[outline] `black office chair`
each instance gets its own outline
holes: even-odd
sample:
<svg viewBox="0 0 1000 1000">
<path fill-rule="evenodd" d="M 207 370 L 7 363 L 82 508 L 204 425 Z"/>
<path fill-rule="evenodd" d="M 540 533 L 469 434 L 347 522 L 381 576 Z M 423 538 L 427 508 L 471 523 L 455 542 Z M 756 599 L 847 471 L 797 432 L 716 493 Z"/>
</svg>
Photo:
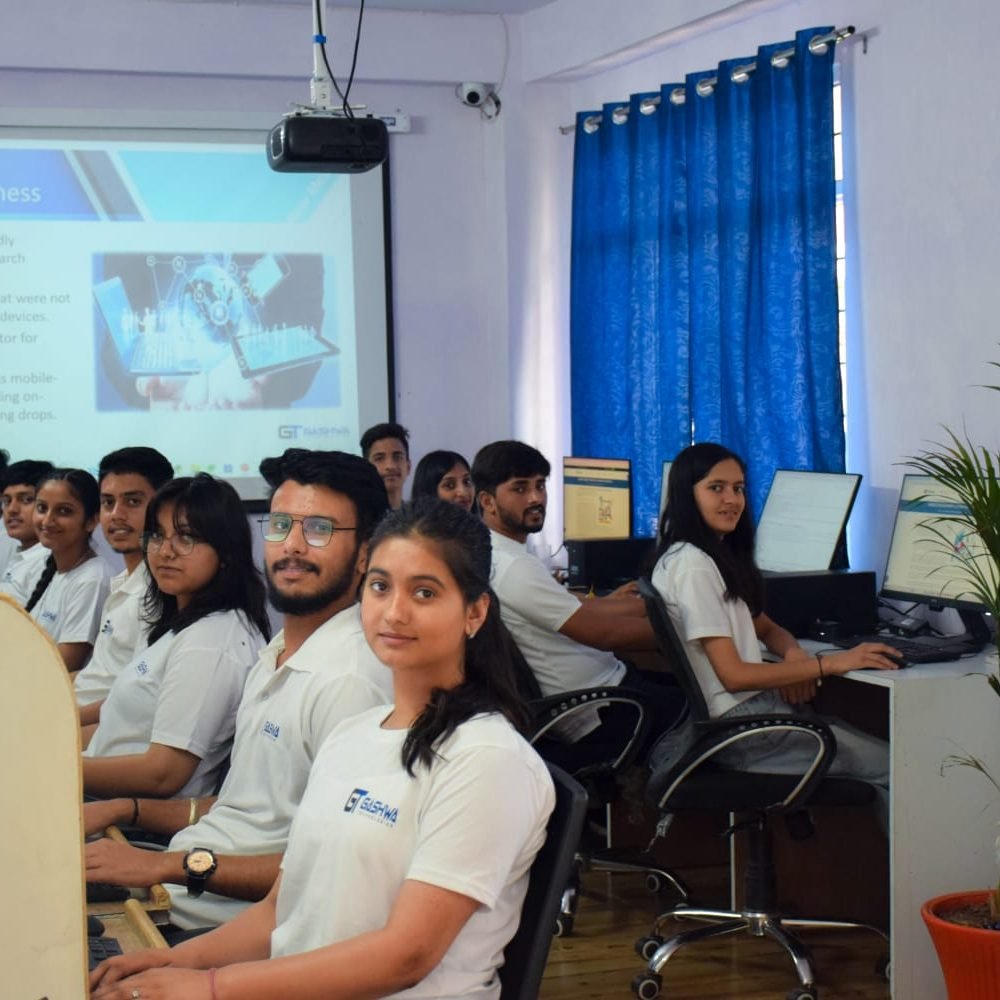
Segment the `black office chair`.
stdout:
<svg viewBox="0 0 1000 1000">
<path fill-rule="evenodd" d="M 635 760 L 646 743 L 649 721 L 641 693 L 624 686 L 610 686 L 585 689 L 544 697 L 529 664 L 518 651 L 515 660 L 517 681 L 522 695 L 530 704 L 534 716 L 529 741 L 546 761 L 567 771 L 585 788 L 590 809 L 608 805 L 619 796 L 618 778 Z M 649 853 L 596 846 L 585 846 L 581 843 L 576 853 L 574 865 L 563 895 L 562 905 L 554 925 L 555 936 L 572 934 L 579 897 L 580 876 L 585 870 L 644 874 L 647 888 L 654 894 L 670 885 L 682 901 L 689 898 L 687 887 L 675 874 L 664 868 Z M 561 722 L 601 710 L 629 713 L 629 724 L 619 727 L 617 735 L 597 748 L 588 747 L 586 763 L 579 764 L 579 751 L 574 744 L 559 738 L 555 732 Z"/>
<path fill-rule="evenodd" d="M 755 937 L 769 936 L 783 946 L 792 958 L 801 985 L 788 994 L 789 1000 L 814 1000 L 818 996 L 809 951 L 789 927 L 838 928 L 866 928 L 887 937 L 878 927 L 846 921 L 786 917 L 778 910 L 768 817 L 775 813 L 789 815 L 802 811 L 806 805 L 871 805 L 875 791 L 866 783 L 853 779 L 825 777 L 836 753 L 836 740 L 830 728 L 819 719 L 790 715 L 758 716 L 712 720 L 684 647 L 671 622 L 663 600 L 647 578 L 639 580 L 639 589 L 659 644 L 672 663 L 678 681 L 687 696 L 694 721 L 694 743 L 672 767 L 651 777 L 646 796 L 661 812 L 665 829 L 674 814 L 687 810 L 721 809 L 731 813 L 751 813 L 749 819 L 726 832 L 730 835 L 742 828 L 748 833 L 748 859 L 744 879 L 744 902 L 741 910 L 702 908 L 682 902 L 659 916 L 650 935 L 637 941 L 636 950 L 648 963 L 648 970 L 636 976 L 631 986 L 640 1000 L 653 1000 L 660 995 L 663 966 L 680 947 L 707 938 L 745 930 Z M 815 744 L 815 756 L 802 775 L 755 773 L 727 769 L 711 761 L 716 754 L 766 730 L 798 733 Z M 659 932 L 666 921 L 676 918 L 706 921 L 695 928 L 666 939 Z"/>
<path fill-rule="evenodd" d="M 587 796 L 583 787 L 561 769 L 550 764 L 549 768 L 555 786 L 556 802 L 547 827 L 546 839 L 530 870 L 528 890 L 523 905 L 518 929 L 504 951 L 504 963 L 500 970 L 501 1000 L 536 1000 L 552 938 L 551 929 L 558 915 L 562 894 L 573 868 L 576 849 L 583 826 L 587 808 Z"/>
</svg>

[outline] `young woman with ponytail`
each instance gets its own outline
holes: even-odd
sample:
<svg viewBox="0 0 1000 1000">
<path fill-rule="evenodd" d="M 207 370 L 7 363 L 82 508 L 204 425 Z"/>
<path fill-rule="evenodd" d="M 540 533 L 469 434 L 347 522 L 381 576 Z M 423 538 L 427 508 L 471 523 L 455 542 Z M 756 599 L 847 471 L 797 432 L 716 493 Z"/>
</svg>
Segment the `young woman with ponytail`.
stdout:
<svg viewBox="0 0 1000 1000">
<path fill-rule="evenodd" d="M 100 623 L 101 611 L 108 594 L 110 574 L 107 566 L 96 554 L 90 543 L 99 515 L 99 487 L 94 477 L 84 470 L 66 468 L 51 470 L 39 483 L 35 501 L 34 526 L 40 543 L 49 553 L 24 608 L 54 640 L 69 671 L 74 672 L 83 667 L 90 656 Z"/>
<path fill-rule="evenodd" d="M 292 829 L 281 875 L 267 898 L 214 932 L 188 941 L 167 952 L 144 951 L 106 962 L 92 974 L 93 997 L 226 998 L 357 998 L 390 997 L 493 1000 L 499 996 L 496 959 L 516 929 L 530 865 L 542 842 L 555 795 L 545 766 L 516 730 L 526 716 L 515 686 L 507 638 L 489 585 L 490 543 L 487 528 L 456 505 L 432 499 L 419 501 L 387 515 L 373 537 L 362 595 L 362 620 L 369 645 L 392 672 L 395 704 L 363 713 L 335 728 L 319 752 Z"/>
</svg>

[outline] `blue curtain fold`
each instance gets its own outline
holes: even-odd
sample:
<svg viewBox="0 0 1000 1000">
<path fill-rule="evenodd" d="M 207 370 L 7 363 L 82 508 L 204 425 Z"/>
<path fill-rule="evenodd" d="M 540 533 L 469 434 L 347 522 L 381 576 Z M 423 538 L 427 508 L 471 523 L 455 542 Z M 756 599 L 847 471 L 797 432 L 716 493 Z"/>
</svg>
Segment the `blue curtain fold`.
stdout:
<svg viewBox="0 0 1000 1000">
<path fill-rule="evenodd" d="M 629 97 L 627 122 L 614 124 L 615 102 L 577 116 L 574 171 L 571 294 L 571 373 L 573 452 L 580 455 L 632 458 L 634 481 L 634 534 L 654 534 L 661 462 L 695 440 L 717 440 L 741 454 L 748 463 L 751 510 L 758 514 L 775 468 L 843 471 L 845 449 L 838 349 L 832 113 L 833 45 L 821 56 L 808 51 L 809 40 L 831 29 L 820 27 L 797 32 L 794 55 L 785 69 L 772 66 L 771 55 L 792 45 L 788 41 L 761 47 L 754 57 L 735 58 L 685 78 L 682 105 L 669 99 L 678 84 L 663 84 L 655 112 L 643 115 L 640 106 L 647 93 Z M 755 60 L 756 68 L 745 83 L 732 82 L 733 69 Z M 582 123 L 600 113 L 601 125 L 588 133 Z"/>
</svg>

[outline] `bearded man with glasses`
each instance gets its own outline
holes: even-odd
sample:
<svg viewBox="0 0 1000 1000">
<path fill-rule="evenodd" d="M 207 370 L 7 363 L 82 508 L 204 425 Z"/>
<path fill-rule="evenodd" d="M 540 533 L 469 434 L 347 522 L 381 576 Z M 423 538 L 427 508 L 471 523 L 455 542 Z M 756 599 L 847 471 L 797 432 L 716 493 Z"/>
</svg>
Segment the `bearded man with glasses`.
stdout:
<svg viewBox="0 0 1000 1000">
<path fill-rule="evenodd" d="M 222 923 L 265 896 L 277 876 L 293 813 L 299 802 L 313 758 L 329 732 L 348 716 L 392 700 L 390 674 L 369 649 L 361 628 L 356 595 L 366 567 L 368 540 L 389 505 L 385 487 L 375 468 L 364 459 L 344 453 L 289 449 L 281 456 L 263 460 L 259 471 L 272 489 L 269 515 L 261 519 L 268 595 L 272 606 L 283 615 L 283 628 L 265 648 L 247 680 L 237 718 L 230 770 L 217 798 L 192 800 L 118 799 L 85 805 L 85 823 L 88 834 L 114 823 L 132 825 L 157 834 L 174 834 L 165 852 L 154 852 L 102 839 L 86 845 L 87 880 L 143 887 L 164 882 L 171 894 L 170 921 L 165 936 L 172 942 Z M 175 550 L 197 542 L 176 534 L 169 542 Z"/>
</svg>

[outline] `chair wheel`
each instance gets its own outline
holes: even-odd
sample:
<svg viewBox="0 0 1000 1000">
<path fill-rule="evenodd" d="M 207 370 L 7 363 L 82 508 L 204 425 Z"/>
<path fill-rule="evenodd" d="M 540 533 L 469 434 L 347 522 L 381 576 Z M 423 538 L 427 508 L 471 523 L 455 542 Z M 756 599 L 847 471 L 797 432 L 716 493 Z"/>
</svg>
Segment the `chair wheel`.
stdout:
<svg viewBox="0 0 1000 1000">
<path fill-rule="evenodd" d="M 556 938 L 569 936 L 573 933 L 574 920 L 573 916 L 566 914 L 560 914 L 556 919 L 553 934 Z"/>
<path fill-rule="evenodd" d="M 818 1000 L 818 993 L 815 987 L 809 988 L 804 988 L 800 987 L 792 990 L 787 995 L 786 1000 Z"/>
<path fill-rule="evenodd" d="M 649 973 L 640 973 L 632 980 L 632 989 L 636 996 L 641 1000 L 656 1000 L 660 994 L 662 983 L 662 977 L 658 975 Z"/>
<path fill-rule="evenodd" d="M 652 935 L 639 938 L 635 943 L 635 951 L 644 961 L 649 962 L 657 950 L 664 942 L 664 938 L 657 935 Z"/>
</svg>

